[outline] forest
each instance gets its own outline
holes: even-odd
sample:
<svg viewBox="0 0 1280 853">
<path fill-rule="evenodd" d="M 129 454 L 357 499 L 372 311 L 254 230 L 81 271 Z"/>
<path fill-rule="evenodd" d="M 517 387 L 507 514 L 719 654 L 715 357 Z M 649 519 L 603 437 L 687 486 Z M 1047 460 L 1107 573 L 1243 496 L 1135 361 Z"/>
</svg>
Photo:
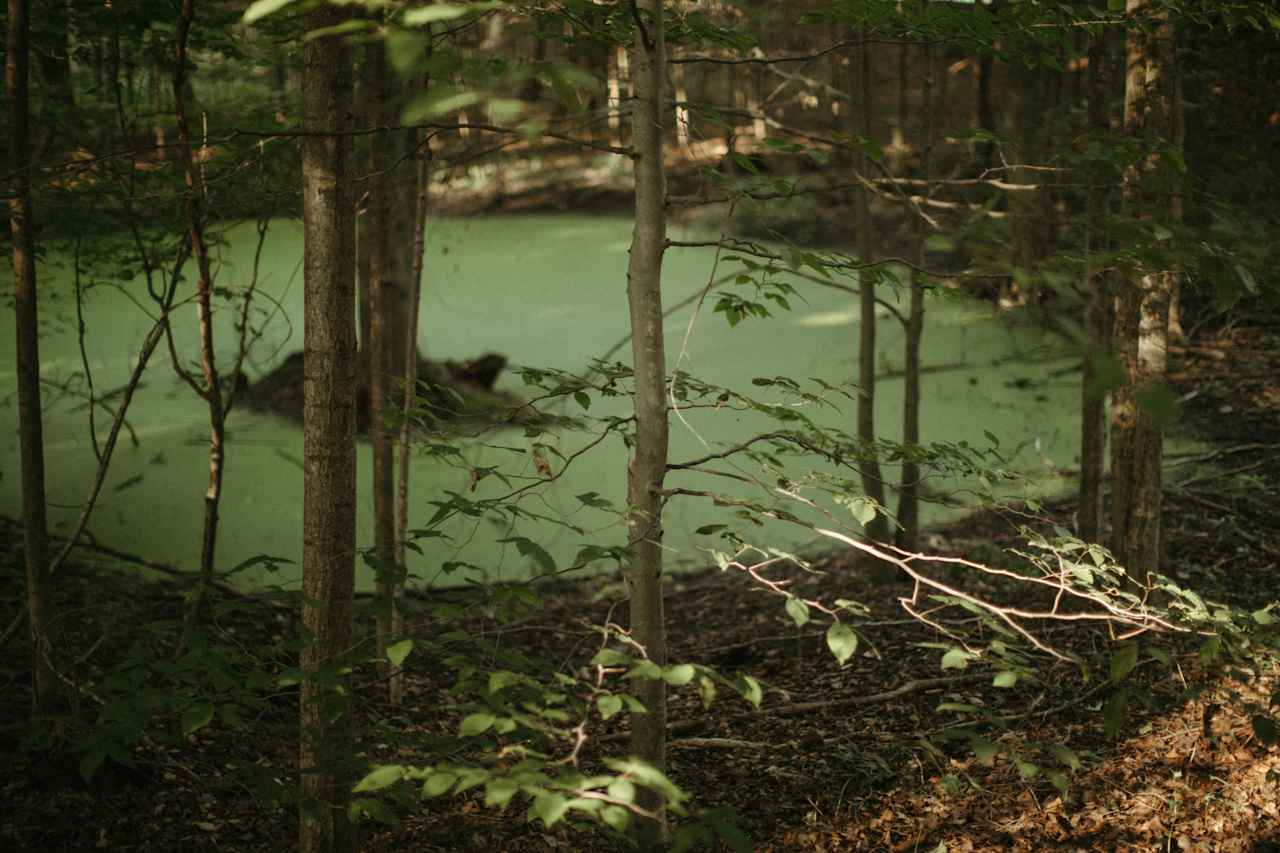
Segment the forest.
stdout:
<svg viewBox="0 0 1280 853">
<path fill-rule="evenodd" d="M 1280 1 L 1233 0 L 5 0 L 4 312 L 0 389 L 0 745 L 4 764 L 0 847 L 11 850 L 456 851 L 1280 851 Z"/>
</svg>

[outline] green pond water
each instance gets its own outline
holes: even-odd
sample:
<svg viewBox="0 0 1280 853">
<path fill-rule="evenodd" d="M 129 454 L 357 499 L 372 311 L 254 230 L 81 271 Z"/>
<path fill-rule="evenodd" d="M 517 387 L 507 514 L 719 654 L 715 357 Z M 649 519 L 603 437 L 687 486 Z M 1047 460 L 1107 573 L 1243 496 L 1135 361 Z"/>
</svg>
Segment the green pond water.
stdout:
<svg viewBox="0 0 1280 853">
<path fill-rule="evenodd" d="M 518 365 L 580 371 L 628 332 L 624 281 L 631 222 L 617 217 L 524 216 L 433 221 L 429 232 L 419 345 L 431 358 L 465 358 L 496 350 Z M 1060 488 L 1053 471 L 1076 464 L 1078 377 L 1068 369 L 1074 356 L 1035 327 L 1014 327 L 994 317 L 989 305 L 940 297 L 928 300 L 923 364 L 965 366 L 923 376 L 922 439 L 989 446 L 988 430 L 1030 481 L 1011 487 L 1014 494 Z M 163 347 L 155 356 L 129 414 L 140 446 L 123 437 L 89 529 L 99 542 L 180 567 L 196 566 L 207 472 L 207 414 L 203 404 L 175 376 Z M 853 296 L 823 287 L 805 287 L 790 311 L 730 328 L 709 299 L 692 329 L 681 368 L 702 379 L 782 403 L 780 392 L 751 385 L 752 378 L 783 376 L 846 383 L 856 374 L 857 307 Z M 448 541 L 427 539 L 409 567 L 421 583 L 458 583 L 466 573 L 441 574 L 442 562 L 461 561 L 485 568 L 490 578 L 523 576 L 533 563 L 505 538 L 522 536 L 541 543 L 563 568 L 585 543 L 622 544 L 626 534 L 616 516 L 584 506 L 575 496 L 592 491 L 620 506 L 624 500 L 627 451 L 615 436 L 579 458 L 557 482 L 521 504 L 531 513 L 568 516 L 583 534 L 547 523 L 521 522 L 515 529 L 487 519 L 447 523 Z M 224 569 L 260 553 L 301 560 L 302 434 L 297 424 L 240 409 L 230 419 L 218 559 Z M 254 380 L 302 345 L 301 225 L 295 221 L 274 222 L 263 255 L 259 285 L 280 307 L 255 346 L 246 369 Z M 45 438 L 51 525 L 64 533 L 74 523 L 95 466 L 83 400 L 46 395 Z M 123 386 L 152 320 L 142 311 L 146 292 L 98 286 L 87 296 L 88 354 L 98 392 Z M 42 272 L 43 375 L 54 382 L 80 370 L 69 272 L 57 264 L 44 264 Z M 688 460 L 771 428 L 766 418 L 725 410 L 698 410 L 671 421 L 671 459 Z M 705 498 L 676 498 L 668 505 L 665 541 L 675 565 L 704 565 L 717 540 L 693 532 L 703 525 L 726 522 L 748 527 Z M 468 468 L 419 455 L 413 467 L 411 527 L 423 526 L 446 489 L 469 495 L 501 494 L 507 488 L 491 477 L 471 493 Z M 0 352 L 0 510 L 15 517 L 20 508 L 13 344 L 7 340 Z M 487 437 L 489 445 L 462 443 L 471 466 L 501 465 L 513 475 L 536 476 L 524 431 L 515 428 Z M 667 253 L 663 298 L 671 306 L 706 284 L 713 268 L 712 250 L 674 249 Z M 219 284 L 243 286 L 252 268 L 255 231 L 249 226 L 233 229 L 219 255 Z M 902 381 L 889 376 L 878 384 L 878 429 L 887 439 L 900 437 Z M 901 327 L 888 317 L 879 326 L 881 369 L 891 373 L 902 365 Z M 795 526 L 773 524 L 755 530 L 752 540 L 795 549 L 814 539 Z M 371 544 L 368 444 L 360 444 L 360 545 Z M 174 317 L 177 350 L 189 360 L 197 353 L 195 311 L 188 305 Z M 669 487 L 735 491 L 734 480 L 674 471 Z M 693 309 L 688 307 L 670 316 L 666 328 L 671 364 L 681 350 Z M 844 412 L 815 407 L 809 413 L 825 424 L 853 424 L 852 403 L 843 399 Z M 235 353 L 230 311 L 218 315 L 222 365 Z M 297 586 L 298 566 L 245 580 Z M 566 457 L 591 440 L 589 434 L 564 433 L 557 444 Z M 625 412 L 627 400 L 595 400 L 589 415 Z M 499 386 L 527 394 L 518 376 L 507 372 Z M 925 505 L 927 521 L 953 510 Z M 361 585 L 371 583 L 362 565 Z"/>
</svg>

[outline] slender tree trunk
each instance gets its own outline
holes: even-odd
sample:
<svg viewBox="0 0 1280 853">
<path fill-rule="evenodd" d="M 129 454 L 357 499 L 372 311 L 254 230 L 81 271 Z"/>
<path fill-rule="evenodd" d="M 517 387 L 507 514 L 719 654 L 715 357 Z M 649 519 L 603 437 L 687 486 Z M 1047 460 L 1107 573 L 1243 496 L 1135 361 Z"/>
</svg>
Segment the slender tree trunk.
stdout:
<svg viewBox="0 0 1280 853">
<path fill-rule="evenodd" d="M 358 334 L 357 371 L 358 383 L 367 383 L 370 372 L 371 300 L 371 279 L 367 207 L 365 203 L 357 201 L 354 212 L 355 218 L 355 241 L 357 290 Z M 360 419 L 367 417 L 368 412 L 360 412 Z"/>
<path fill-rule="evenodd" d="M 984 55 L 978 59 L 976 109 L 977 128 L 993 133 L 995 129 L 995 118 L 991 90 L 994 60 L 990 55 Z M 991 166 L 995 143 L 984 141 L 977 146 L 978 167 L 985 170 Z"/>
<path fill-rule="evenodd" d="M 413 232 L 417 202 L 416 171 L 414 167 L 415 131 L 411 129 L 390 131 L 388 159 L 392 169 L 388 176 L 389 182 L 387 224 L 389 239 L 389 271 L 384 285 L 387 314 L 385 333 L 388 349 L 388 374 L 394 384 L 403 377 L 402 353 L 407 345 L 413 270 L 414 266 L 412 252 L 414 241 Z M 399 115 L 398 99 L 388 98 L 388 110 L 384 111 L 389 123 L 396 124 Z M 407 81 L 397 84 L 396 91 L 403 93 L 409 86 Z"/>
<path fill-rule="evenodd" d="M 1174 76 L 1172 99 L 1172 137 L 1175 148 L 1180 152 L 1184 150 L 1186 129 L 1183 76 L 1175 61 L 1171 72 Z M 1170 288 L 1169 325 L 1169 339 L 1175 342 L 1182 341 L 1185 335 L 1181 320 L 1181 295 L 1184 276 L 1179 273 L 1171 277 Z M 1183 218 L 1187 177 L 1183 176 L 1174 191 L 1169 207 L 1175 220 L 1181 222 Z"/>
<path fill-rule="evenodd" d="M 345 853 L 355 849 L 355 831 L 345 808 L 351 784 L 351 721 L 340 688 L 345 680 L 339 673 L 350 648 L 355 558 L 355 352 L 353 233 L 347 130 L 351 119 L 351 57 L 340 37 L 328 36 L 309 41 L 304 48 L 304 125 L 311 134 L 302 142 L 304 244 L 304 420 L 303 625 L 309 641 L 302 654 L 303 682 L 300 704 L 300 764 L 302 796 L 299 845 L 303 853 Z M 324 5 L 306 16 L 308 31 L 335 25 L 346 19 L 345 11 Z"/>
<path fill-rule="evenodd" d="M 1106 272 L 1092 266 L 1091 255 L 1104 248 L 1108 190 L 1101 170 L 1093 169 L 1087 194 L 1086 255 L 1089 260 L 1084 285 L 1087 296 L 1084 321 L 1085 345 L 1081 382 L 1081 460 L 1080 491 L 1077 515 L 1079 538 L 1089 542 L 1101 542 L 1103 535 L 1103 484 L 1106 461 L 1106 398 L 1097 388 L 1100 363 L 1111 348 L 1110 335 L 1111 300 Z M 1090 132 L 1104 134 L 1110 129 L 1108 98 L 1109 91 L 1108 54 L 1105 32 L 1092 37 L 1088 52 L 1088 123 Z"/>
<path fill-rule="evenodd" d="M 1112 492 L 1113 552 L 1129 572 L 1140 578 L 1158 569 L 1160 549 L 1162 426 L 1139 400 L 1162 382 L 1166 373 L 1170 290 L 1174 273 L 1164 269 L 1135 270 L 1129 281 L 1119 284 L 1116 302 L 1115 337 L 1123 378 L 1115 394 L 1112 417 Z M 1131 215 L 1150 220 L 1167 210 L 1179 178 L 1161 154 L 1161 146 L 1174 143 L 1174 34 L 1167 18 L 1151 31 L 1129 30 L 1125 95 L 1125 133 L 1142 145 L 1142 158 L 1126 172 L 1124 184 L 1125 205 Z M 1153 15 L 1163 15 L 1151 0 L 1128 0 L 1126 11 L 1131 20 L 1142 21 Z"/>
<path fill-rule="evenodd" d="M 918 448 L 920 440 L 920 349 L 924 323 L 924 289 L 916 271 L 910 271 L 910 305 L 906 326 L 904 364 L 903 444 L 908 457 L 903 464 L 899 498 L 898 521 L 900 525 L 897 544 L 903 549 L 914 551 L 918 545 L 920 519 L 919 514 L 921 468 L 911 456 Z M 921 150 L 922 172 L 925 183 L 923 194 L 926 198 L 930 195 L 930 162 L 933 142 L 932 65 L 932 51 L 927 42 L 923 48 L 922 109 L 925 124 Z M 915 221 L 916 265 L 924 265 L 924 222 L 918 216 Z"/>
<path fill-rule="evenodd" d="M 390 664 L 385 655 L 391 640 L 396 583 L 394 450 L 392 434 L 388 419 L 390 399 L 391 350 L 388 332 L 391 323 L 388 293 L 391 288 L 392 260 L 390 250 L 391 206 L 388 202 L 393 188 L 388 173 L 391 165 L 389 137 L 392 131 L 384 130 L 372 133 L 369 138 L 369 190 L 364 219 L 369 258 L 370 310 L 369 339 L 370 436 L 372 447 L 372 489 L 375 567 L 378 598 L 376 622 L 376 651 L 380 672 L 387 677 Z M 386 108 L 389 79 L 384 44 L 378 41 L 367 46 L 364 70 L 364 95 L 369 120 L 375 129 L 389 124 Z"/>
<path fill-rule="evenodd" d="M 885 487 L 876 447 L 875 414 L 877 317 L 876 312 L 875 274 L 863 271 L 860 275 L 859 294 L 859 389 L 856 414 L 857 434 L 864 455 L 859 466 L 860 479 L 864 493 L 880 507 L 885 507 Z M 865 139 L 870 139 L 872 132 L 872 98 L 870 48 L 864 34 L 856 56 L 850 60 L 852 82 L 847 110 L 848 121 L 852 131 Z M 869 192 L 864 189 L 854 190 L 853 212 L 859 258 L 864 263 L 870 262 L 874 253 L 874 237 Z M 881 542 L 887 541 L 891 532 L 885 513 L 878 511 L 875 518 L 865 528 L 866 537 Z M 855 159 L 856 168 L 865 175 L 870 172 L 870 159 L 863 154 Z"/>
<path fill-rule="evenodd" d="M 891 150 L 890 167 L 896 175 L 904 175 L 907 161 L 907 128 L 909 108 L 908 92 L 909 70 L 909 45 L 904 42 L 897 45 L 896 64 L 898 85 L 896 90 L 895 117 L 891 138 Z"/>
<path fill-rule="evenodd" d="M 5 85 L 9 111 L 9 161 L 15 171 L 9 203 L 9 224 L 12 241 L 12 264 L 15 286 L 16 359 L 19 418 L 26 596 L 32 653 L 32 686 L 33 712 L 40 716 L 55 709 L 59 692 L 58 681 L 51 662 L 52 649 L 49 636 L 48 551 L 40 378 L 38 305 L 30 189 L 31 149 L 29 118 L 29 0 L 8 0 Z"/>
<path fill-rule="evenodd" d="M 416 192 L 413 242 L 413 259 L 410 284 L 411 291 L 407 333 L 403 355 L 404 382 L 399 440 L 399 461 L 397 507 L 396 565 L 403 579 L 407 574 L 407 555 L 410 463 L 411 456 L 410 427 L 418 379 L 418 350 L 417 346 L 424 258 L 426 220 L 429 201 L 429 152 L 419 158 L 415 182 Z M 403 701 L 404 677 L 397 673 L 390 680 L 390 702 L 398 706 Z M 392 609 L 393 633 L 400 634 L 403 630 L 403 617 L 399 607 Z"/>
<path fill-rule="evenodd" d="M 35 132 L 39 137 L 32 144 L 39 153 L 47 153 L 60 138 L 63 149 L 71 147 L 75 141 L 72 135 L 77 131 L 78 120 L 70 59 L 70 35 L 68 26 L 58 27 L 50 48 L 37 52 L 38 73 L 43 82 L 46 94 L 43 120 L 38 116 Z M 66 21 L 69 12 L 67 0 L 46 0 L 36 5 L 35 15 Z"/>
<path fill-rule="evenodd" d="M 628 269 L 628 292 L 634 373 L 635 445 L 628 472 L 628 548 L 627 578 L 630 591 L 630 624 L 633 639 L 643 647 L 651 661 L 663 667 L 667 656 L 662 581 L 662 490 L 668 459 L 668 434 L 661 278 L 666 239 L 663 145 L 665 46 L 661 0 L 644 0 L 640 3 L 632 62 L 635 93 L 631 115 L 635 178 L 635 222 Z M 632 750 L 636 756 L 665 771 L 666 717 L 666 685 L 660 678 L 635 680 L 635 694 L 648 713 L 633 716 Z M 638 837 L 643 847 L 659 848 L 665 834 L 665 809 L 661 795 L 650 789 L 643 789 L 638 803 L 658 815 L 656 820 L 638 820 Z"/>
<path fill-rule="evenodd" d="M 215 358 L 211 297 L 213 277 L 204 235 L 204 220 L 201 208 L 199 179 L 193 157 L 187 109 L 188 82 L 186 73 L 188 40 L 195 15 L 195 0 L 182 0 L 175 38 L 175 65 L 173 75 L 175 114 L 185 181 L 184 208 L 189 246 L 198 268 L 196 302 L 201 350 L 202 383 L 194 383 L 207 405 L 210 422 L 209 482 L 205 495 L 199 585 L 186 613 L 186 624 L 191 627 L 198 620 L 204 595 L 213 578 L 218 528 L 220 496 L 225 465 L 225 421 L 224 404 Z"/>
<path fill-rule="evenodd" d="M 1025 167 L 1042 162 L 1042 153 L 1049 135 L 1045 130 L 1046 109 L 1045 74 L 1040 68 L 1014 67 L 1006 75 L 1013 93 L 1011 107 L 1006 114 L 1005 136 L 1014 142 L 1012 161 L 1019 167 L 1008 170 L 1009 179 L 1025 184 L 1038 184 L 1040 188 L 1036 193 L 1010 193 L 1009 205 L 1012 245 L 1010 262 L 1012 269 L 1010 296 L 1021 302 L 1031 303 L 1038 291 L 1042 263 L 1049 250 L 1044 238 L 1046 223 L 1044 202 L 1051 194 L 1048 175 Z"/>
</svg>

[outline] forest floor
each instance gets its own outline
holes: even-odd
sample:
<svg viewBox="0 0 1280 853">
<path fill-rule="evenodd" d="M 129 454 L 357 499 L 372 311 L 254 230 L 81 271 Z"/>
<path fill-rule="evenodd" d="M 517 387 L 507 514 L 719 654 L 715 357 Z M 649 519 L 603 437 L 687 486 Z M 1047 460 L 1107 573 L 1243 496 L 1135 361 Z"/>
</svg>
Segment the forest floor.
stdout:
<svg viewBox="0 0 1280 853">
<path fill-rule="evenodd" d="M 729 807 L 759 851 L 1179 850 L 1280 852 L 1280 750 L 1260 742 L 1241 700 L 1267 705 L 1277 682 L 1275 671 L 1251 679 L 1200 659 L 1197 642 L 1178 647 L 1172 671 L 1143 659 L 1131 676 L 1146 700 L 1133 705 L 1118 738 L 1103 736 L 1104 679 L 1084 682 L 1075 668 L 1051 669 L 1008 690 L 991 689 L 991 672 L 940 671 L 936 632 L 907 617 L 896 603 L 908 586 L 872 583 L 846 553 L 821 560 L 822 575 L 796 574 L 796 592 L 857 599 L 871 608 L 860 653 L 843 668 L 826 651 L 821 630 L 795 627 L 777 600 L 740 575 L 713 570 L 671 577 L 667 593 L 672 657 L 758 678 L 766 692 L 759 710 L 724 695 L 706 712 L 693 689 L 672 691 L 670 775 L 704 807 Z M 0 848 L 37 851 L 105 849 L 274 851 L 293 848 L 297 818 L 291 808 L 262 801 L 296 781 L 296 695 L 287 690 L 268 702 L 247 733 L 216 721 L 185 738 L 144 737 L 129 755 L 133 769 L 108 761 L 90 786 L 80 783 L 75 762 L 18 745 L 27 734 L 27 655 L 14 643 L 0 665 L 0 747 L 8 771 L 0 779 Z M 1208 598 L 1257 609 L 1280 596 L 1280 327 L 1227 326 L 1205 331 L 1175 354 L 1174 377 L 1183 400 L 1181 427 L 1205 442 L 1201 452 L 1168 460 L 1163 521 L 1170 574 Z M 526 821 L 522 806 L 496 812 L 473 794 L 405 802 L 397 829 L 367 823 L 361 848 L 370 851 L 583 851 L 621 849 L 620 843 L 595 826 L 561 823 L 550 829 Z M 180 612 L 180 589 L 165 580 L 139 584 L 135 573 L 85 558 L 56 579 L 59 640 L 84 674 L 128 651 L 161 615 Z M 446 696 L 454 674 L 416 653 L 407 660 L 408 702 L 399 709 L 369 703 L 360 708 L 364 754 L 370 761 L 427 762 L 420 744 L 453 734 L 458 723 Z M 538 611 L 516 622 L 477 624 L 489 637 L 573 671 L 595 651 L 586 624 L 607 620 L 618 592 L 595 580 L 549 588 Z M 993 560 L 1019 543 L 1024 514 L 984 511 L 930 532 L 930 549 Z M 243 650 L 278 645 L 296 629 L 291 611 L 234 599 L 214 620 L 219 638 Z M 1042 777 L 1025 779 L 1011 759 L 1060 742 L 1080 758 L 1065 795 Z M 943 702 L 978 705 L 994 719 L 982 730 L 1001 752 L 989 765 L 945 736 L 962 718 L 937 706 Z M 20 595 L 19 540 L 14 529 L 0 524 L 0 613 L 16 613 Z M 1056 629 L 1053 640 L 1064 648 L 1104 648 L 1105 635 L 1072 627 Z M 1042 524 L 1070 524 L 1071 502 L 1046 504 Z M 582 756 L 589 763 L 609 745 L 596 740 Z M 84 694 L 79 713 L 96 714 L 92 693 Z M 163 722 L 165 706 L 148 711 Z"/>
</svg>

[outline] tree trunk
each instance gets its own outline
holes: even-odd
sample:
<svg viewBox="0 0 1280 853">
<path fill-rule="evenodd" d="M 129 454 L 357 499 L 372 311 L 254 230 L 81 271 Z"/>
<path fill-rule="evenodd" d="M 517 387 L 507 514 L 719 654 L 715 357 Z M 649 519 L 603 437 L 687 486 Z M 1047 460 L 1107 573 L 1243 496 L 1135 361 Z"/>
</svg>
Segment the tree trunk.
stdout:
<svg viewBox="0 0 1280 853">
<path fill-rule="evenodd" d="M 52 649 L 49 637 L 48 552 L 40 379 L 38 305 L 30 187 L 31 149 L 29 118 L 29 0 L 8 0 L 5 85 L 9 111 L 9 161 L 15 172 L 11 180 L 12 194 L 9 200 L 9 224 L 12 241 L 12 264 L 15 286 L 16 363 L 19 418 L 26 596 L 32 653 L 32 686 L 33 712 L 40 716 L 55 709 L 59 692 L 58 681 L 51 662 Z"/>
<path fill-rule="evenodd" d="M 372 447 L 372 490 L 375 568 L 378 599 L 376 611 L 376 652 L 379 670 L 385 678 L 390 674 L 386 653 L 391 640 L 397 571 L 395 561 L 395 496 L 393 439 L 388 420 L 390 398 L 391 350 L 388 333 L 391 323 L 388 292 L 391 288 L 392 259 L 390 254 L 391 204 L 392 183 L 388 173 L 392 163 L 390 137 L 393 131 L 376 131 L 369 136 L 369 179 L 364 231 L 369 256 L 369 339 L 370 436 Z M 364 94 L 368 117 L 372 126 L 377 128 L 389 125 L 386 104 L 389 94 L 388 71 L 384 43 L 376 42 L 367 46 L 364 70 Z"/>
<path fill-rule="evenodd" d="M 408 331 L 403 354 L 404 378 L 399 445 L 398 493 L 397 498 L 396 565 L 403 578 L 407 573 L 407 555 L 410 463 L 411 456 L 410 425 L 418 379 L 418 356 L 417 339 L 419 323 L 424 256 L 425 230 L 429 199 L 429 152 L 418 160 L 415 183 L 416 190 L 410 296 Z M 400 705 L 403 699 L 404 683 L 403 675 L 393 674 L 389 684 L 391 705 Z M 397 635 L 403 631 L 403 616 L 398 607 L 392 610 L 393 622 L 392 629 Z"/>
<path fill-rule="evenodd" d="M 912 458 L 920 443 L 920 349 L 924 323 L 924 290 L 917 271 L 910 271 L 910 306 L 906 326 L 904 364 L 903 445 L 908 456 L 902 467 L 902 477 L 899 493 L 898 521 L 901 526 L 897 542 L 899 547 L 912 552 L 918 547 L 919 527 L 920 466 Z M 933 142 L 932 65 L 932 49 L 926 42 L 923 48 L 922 105 L 925 127 L 920 150 L 925 187 L 922 194 L 926 199 L 930 194 L 930 162 Z M 916 265 L 924 265 L 925 222 L 918 215 L 915 220 Z M 905 89 L 905 80 L 900 77 L 900 88 Z"/>
<path fill-rule="evenodd" d="M 1142 396 L 1159 386 L 1166 372 L 1170 289 L 1174 272 L 1148 268 L 1133 272 L 1129 281 L 1119 283 L 1114 332 L 1123 378 L 1115 394 L 1112 417 L 1112 489 L 1113 553 L 1129 572 L 1140 578 L 1158 569 L 1160 549 L 1162 426 L 1147 406 L 1138 405 Z M 1143 20 L 1154 14 L 1163 18 L 1162 24 L 1148 32 L 1133 28 L 1128 36 L 1125 96 L 1125 133 L 1141 145 L 1142 157 L 1124 176 L 1125 205 L 1130 216 L 1151 221 L 1166 209 L 1178 180 L 1177 173 L 1161 154 L 1161 147 L 1175 142 L 1173 77 L 1175 57 L 1173 28 L 1151 0 L 1128 0 L 1126 11 L 1131 20 Z"/>
<path fill-rule="evenodd" d="M 204 235 L 204 223 L 200 200 L 200 189 L 192 151 L 187 108 L 188 82 L 186 73 L 188 40 L 195 13 L 195 0 L 182 0 L 175 36 L 175 65 L 172 79 L 176 120 L 185 184 L 183 203 L 189 246 L 198 268 L 196 302 L 201 352 L 202 383 L 194 383 L 207 405 L 210 422 L 209 482 L 205 495 L 199 585 L 189 605 L 185 620 L 188 627 L 193 626 L 199 618 L 203 596 L 213 577 L 218 529 L 219 508 L 225 460 L 225 420 L 224 403 L 215 360 L 211 299 L 213 276 Z"/>
<path fill-rule="evenodd" d="M 875 274 L 868 272 L 860 273 L 859 294 L 859 387 L 856 418 L 857 434 L 863 455 L 859 470 L 863 492 L 880 507 L 885 507 L 885 488 L 877 450 L 874 420 L 875 407 L 877 318 L 876 311 Z M 850 60 L 852 83 L 846 113 L 851 132 L 869 140 L 872 132 L 872 94 L 869 46 L 864 34 L 856 56 Z M 853 210 L 859 259 L 864 263 L 871 262 L 874 251 L 873 221 L 871 216 L 869 191 L 860 188 L 854 192 Z M 890 532 L 888 517 L 878 510 L 876 516 L 865 528 L 867 538 L 882 542 L 888 541 Z M 864 175 L 871 171 L 870 161 L 865 153 L 855 159 L 855 167 Z"/>
<path fill-rule="evenodd" d="M 668 458 L 668 437 L 661 276 L 666 239 L 663 145 L 665 46 L 661 0 L 643 0 L 639 14 L 632 63 L 635 92 L 631 115 L 635 178 L 635 222 L 628 269 L 628 292 L 634 373 L 635 445 L 628 472 L 628 548 L 627 579 L 631 596 L 630 619 L 632 638 L 644 648 L 650 660 L 661 667 L 667 663 L 662 581 L 662 489 Z M 634 755 L 665 771 L 666 709 L 665 683 L 660 679 L 635 679 L 634 691 L 648 713 L 632 716 L 632 748 Z M 637 820 L 637 837 L 644 848 L 659 848 L 665 835 L 665 807 L 660 793 L 643 788 L 637 803 L 657 815 L 655 820 Z"/>
<path fill-rule="evenodd" d="M 38 73 L 43 82 L 46 95 L 42 119 L 37 117 L 39 141 L 33 144 L 39 152 L 47 153 L 60 138 L 62 148 L 70 148 L 75 141 L 72 135 L 79 129 L 70 58 L 70 35 L 68 26 L 58 27 L 47 47 L 37 52 Z M 67 20 L 69 13 L 67 0 L 48 0 L 37 4 L 36 15 L 57 20 Z"/>
<path fill-rule="evenodd" d="M 304 125 L 311 134 L 302 141 L 304 241 L 304 418 L 303 625 L 309 641 L 302 654 L 303 682 L 300 704 L 300 764 L 302 796 L 299 844 L 303 853 L 345 853 L 355 849 L 355 830 L 347 816 L 346 803 L 351 784 L 351 721 L 341 688 L 345 680 L 339 673 L 350 647 L 355 558 L 355 354 L 353 231 L 347 131 L 351 112 L 351 57 L 340 37 L 328 36 L 308 41 L 304 48 Z M 324 5 L 306 16 L 308 31 L 336 25 L 347 18 L 345 11 Z"/>
<path fill-rule="evenodd" d="M 1110 350 L 1111 303 L 1106 272 L 1093 267 L 1090 260 L 1083 283 L 1087 296 L 1084 320 L 1085 341 L 1081 383 L 1081 464 L 1079 500 L 1077 514 L 1079 537 L 1088 542 L 1101 542 L 1103 537 L 1103 486 L 1106 458 L 1106 395 L 1097 390 L 1101 361 Z M 1104 134 L 1110 129 L 1108 101 L 1109 82 L 1106 35 L 1102 33 L 1092 37 L 1088 52 L 1088 128 L 1090 132 Z M 1105 247 L 1105 221 L 1109 193 L 1102 170 L 1094 169 L 1089 177 L 1087 196 L 1086 258 Z"/>
<path fill-rule="evenodd" d="M 389 272 L 385 282 L 387 313 L 385 330 L 388 349 L 388 376 L 393 380 L 392 385 L 404 376 L 402 357 L 409 340 L 409 318 L 411 310 L 410 302 L 412 287 L 414 238 L 413 234 L 417 197 L 415 161 L 416 133 L 411 129 L 390 131 L 388 159 L 392 169 L 388 176 L 389 183 L 387 223 L 389 239 Z M 399 122 L 399 98 L 385 114 L 392 125 Z M 404 93 L 409 87 L 409 80 L 396 84 L 396 92 Z"/>
</svg>

